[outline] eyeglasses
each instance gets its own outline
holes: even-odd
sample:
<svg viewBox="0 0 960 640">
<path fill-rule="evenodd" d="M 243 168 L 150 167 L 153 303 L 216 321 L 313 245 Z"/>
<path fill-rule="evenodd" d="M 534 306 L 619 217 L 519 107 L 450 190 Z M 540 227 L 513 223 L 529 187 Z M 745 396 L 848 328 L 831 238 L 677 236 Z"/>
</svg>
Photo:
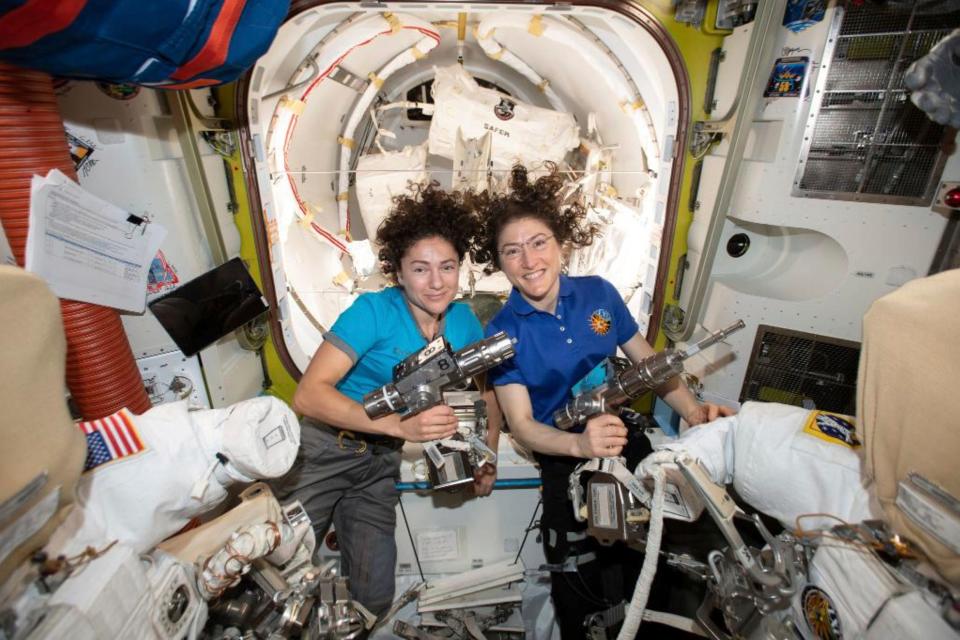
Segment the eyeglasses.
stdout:
<svg viewBox="0 0 960 640">
<path fill-rule="evenodd" d="M 545 251 L 550 241 L 555 236 L 551 235 L 541 235 L 521 243 L 512 243 L 504 245 L 499 251 L 501 258 L 507 261 L 517 261 L 521 256 L 525 247 L 534 253 L 541 253 Z"/>
</svg>

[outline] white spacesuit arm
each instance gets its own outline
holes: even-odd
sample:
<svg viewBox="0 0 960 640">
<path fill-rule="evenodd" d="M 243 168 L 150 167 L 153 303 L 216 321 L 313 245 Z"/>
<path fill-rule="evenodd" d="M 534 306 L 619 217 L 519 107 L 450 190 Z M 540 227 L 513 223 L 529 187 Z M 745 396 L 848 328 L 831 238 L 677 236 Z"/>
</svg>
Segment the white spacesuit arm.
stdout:
<svg viewBox="0 0 960 640">
<path fill-rule="evenodd" d="M 734 480 L 735 457 L 735 434 L 739 419 L 737 415 L 718 419 L 708 423 L 688 429 L 676 440 L 656 447 L 657 451 L 685 452 L 701 463 L 713 481 L 721 485 L 730 484 Z"/>
</svg>

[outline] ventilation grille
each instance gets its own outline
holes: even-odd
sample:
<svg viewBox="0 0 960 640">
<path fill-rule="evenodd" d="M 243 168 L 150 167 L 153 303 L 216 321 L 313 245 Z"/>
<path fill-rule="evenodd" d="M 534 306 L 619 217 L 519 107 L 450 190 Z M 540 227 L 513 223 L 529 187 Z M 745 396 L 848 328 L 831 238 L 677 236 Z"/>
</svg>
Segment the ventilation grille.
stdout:
<svg viewBox="0 0 960 640">
<path fill-rule="evenodd" d="M 945 161 L 942 151 L 945 136 L 953 133 L 931 120 L 911 103 L 902 78 L 908 67 L 960 24 L 960 10 L 924 13 L 924 6 L 957 7 L 956 3 L 931 3 L 927 0 L 914 2 L 866 3 L 856 6 L 851 3 L 837 9 L 824 55 L 829 62 L 825 71 L 819 74 L 811 112 L 812 127 L 808 127 L 794 192 L 798 196 L 906 204 L 928 205 L 932 201 Z"/>
<path fill-rule="evenodd" d="M 760 324 L 741 393 L 740 401 L 755 400 L 777 402 L 851 415 L 855 415 L 856 383 L 860 347 L 858 343 Z"/>
</svg>

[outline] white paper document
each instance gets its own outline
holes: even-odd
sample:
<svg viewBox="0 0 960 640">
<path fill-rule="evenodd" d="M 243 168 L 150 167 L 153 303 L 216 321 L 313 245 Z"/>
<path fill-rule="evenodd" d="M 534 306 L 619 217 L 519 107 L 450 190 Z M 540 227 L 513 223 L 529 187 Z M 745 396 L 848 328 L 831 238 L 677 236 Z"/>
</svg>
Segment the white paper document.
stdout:
<svg viewBox="0 0 960 640">
<path fill-rule="evenodd" d="M 166 233 L 162 226 L 131 214 L 89 193 L 55 168 L 46 177 L 34 176 L 31 185 L 30 218 L 25 260 L 25 268 L 43 278 L 57 296 L 134 312 L 144 312 L 148 269 Z"/>
</svg>

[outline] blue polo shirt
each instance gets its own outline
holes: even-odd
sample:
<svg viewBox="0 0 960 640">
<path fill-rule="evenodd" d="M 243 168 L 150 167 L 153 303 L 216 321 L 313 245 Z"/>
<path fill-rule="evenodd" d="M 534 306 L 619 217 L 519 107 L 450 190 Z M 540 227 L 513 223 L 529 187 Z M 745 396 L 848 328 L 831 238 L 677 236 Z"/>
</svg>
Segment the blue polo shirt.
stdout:
<svg viewBox="0 0 960 640">
<path fill-rule="evenodd" d="M 631 339 L 640 329 L 613 285 L 598 276 L 570 277 L 561 275 L 557 307 L 553 314 L 535 309 L 514 288 L 504 306 L 485 328 L 487 337 L 501 330 L 516 339 L 516 355 L 492 371 L 490 377 L 494 385 L 522 384 L 528 388 L 535 419 L 547 425 L 553 425 L 553 413 L 569 399 L 571 388 L 607 356 L 615 355 L 617 348 Z"/>
<path fill-rule="evenodd" d="M 335 387 L 342 393 L 360 403 L 365 394 L 392 381 L 393 367 L 408 356 L 426 346 L 427 341 L 421 333 L 412 315 L 402 289 L 398 287 L 390 287 L 381 291 L 361 294 L 338 318 L 324 338 L 349 356 L 354 365 Z M 441 331 L 455 351 L 483 338 L 481 325 L 467 304 L 454 302 L 448 308 L 441 322 Z"/>
</svg>

